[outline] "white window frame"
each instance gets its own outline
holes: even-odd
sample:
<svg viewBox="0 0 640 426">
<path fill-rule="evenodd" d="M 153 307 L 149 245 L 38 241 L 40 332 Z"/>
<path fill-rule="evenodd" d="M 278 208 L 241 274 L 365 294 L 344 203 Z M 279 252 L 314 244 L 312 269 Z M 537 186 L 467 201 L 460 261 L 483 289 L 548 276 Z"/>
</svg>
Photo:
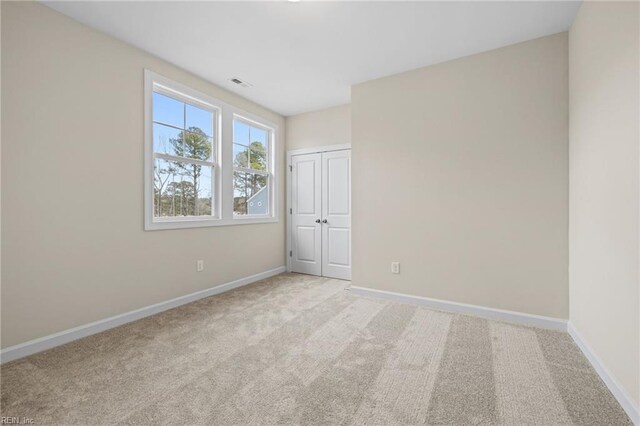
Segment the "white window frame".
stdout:
<svg viewBox="0 0 640 426">
<path fill-rule="evenodd" d="M 277 175 L 278 167 L 276 154 L 279 132 L 276 124 L 162 76 L 152 71 L 144 69 L 144 105 L 145 109 L 144 142 L 144 230 L 176 229 L 278 222 L 278 210 Z M 156 155 L 153 144 L 153 94 L 154 90 L 190 104 L 203 107 L 216 112 L 215 145 L 215 154 L 212 178 L 214 178 L 212 216 L 174 217 L 154 217 L 154 164 Z M 233 211 L 234 196 L 233 181 L 233 120 L 238 117 L 270 132 L 268 149 L 269 163 L 269 213 L 265 215 L 234 216 Z"/>
<path fill-rule="evenodd" d="M 265 172 L 248 168 L 238 167 L 232 164 L 233 171 L 258 174 L 262 174 L 267 176 L 267 185 L 269 196 L 268 214 L 260 215 L 233 215 L 234 220 L 239 221 L 245 221 L 258 218 L 267 218 L 271 217 L 271 212 L 275 205 L 275 200 L 273 196 L 274 186 L 273 184 L 275 172 L 273 165 L 275 160 L 274 155 L 274 151 L 272 147 L 275 137 L 274 138 L 275 132 L 273 128 L 266 125 L 261 122 L 247 116 L 246 114 L 234 113 L 233 116 L 233 121 L 238 120 L 249 126 L 266 131 L 268 136 L 267 169 Z"/>
</svg>

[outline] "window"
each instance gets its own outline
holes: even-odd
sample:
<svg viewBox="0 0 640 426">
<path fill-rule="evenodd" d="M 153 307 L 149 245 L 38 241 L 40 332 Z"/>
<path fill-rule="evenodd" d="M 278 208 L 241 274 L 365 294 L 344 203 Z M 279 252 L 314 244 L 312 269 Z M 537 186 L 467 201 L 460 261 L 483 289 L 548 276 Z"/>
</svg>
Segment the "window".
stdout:
<svg viewBox="0 0 640 426">
<path fill-rule="evenodd" d="M 270 180 L 269 165 L 269 150 L 271 135 L 270 130 L 236 116 L 233 123 L 233 141 L 234 175 L 233 179 L 234 189 L 234 216 L 254 216 L 267 215 L 269 211 L 269 184 Z"/>
<path fill-rule="evenodd" d="M 217 109 L 193 105 L 182 100 L 174 94 L 168 94 L 159 87 L 155 87 L 153 94 L 153 155 L 154 159 L 153 194 L 153 218 L 185 218 L 203 216 L 216 216 L 215 199 L 216 142 L 214 137 Z"/>
<path fill-rule="evenodd" d="M 146 70 L 145 72 L 145 115 L 146 119 L 145 184 L 145 226 L 147 230 L 268 222 L 276 221 L 274 197 L 275 166 L 273 154 L 276 126 L 266 121 Z"/>
</svg>

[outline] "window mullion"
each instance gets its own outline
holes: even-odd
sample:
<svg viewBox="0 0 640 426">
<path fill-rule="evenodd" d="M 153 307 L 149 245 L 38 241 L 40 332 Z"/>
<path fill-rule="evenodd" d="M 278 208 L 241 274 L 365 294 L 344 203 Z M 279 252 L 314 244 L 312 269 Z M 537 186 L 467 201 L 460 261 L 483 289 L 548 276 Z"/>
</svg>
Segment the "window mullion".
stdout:
<svg viewBox="0 0 640 426">
<path fill-rule="evenodd" d="M 253 169 L 235 166 L 234 167 L 234 171 L 239 172 L 255 174 L 258 174 L 264 176 L 268 176 L 271 174 L 267 171 L 257 170 Z"/>
<path fill-rule="evenodd" d="M 165 123 L 161 121 L 157 121 L 153 120 L 152 123 L 154 124 L 158 124 L 167 127 L 177 130 L 181 131 L 185 130 L 183 128 L 177 127 L 173 125 Z"/>
<path fill-rule="evenodd" d="M 231 110 L 225 107 L 222 110 L 220 122 L 221 122 L 221 132 L 220 136 L 221 152 L 220 162 L 221 166 L 221 197 L 221 218 L 224 220 L 231 220 L 233 217 L 234 201 L 234 188 L 233 149 L 233 114 Z"/>
<path fill-rule="evenodd" d="M 211 167 L 215 166 L 215 162 L 196 159 L 185 157 L 176 156 L 162 153 L 154 152 L 154 157 L 170 161 L 193 164 Z"/>
</svg>

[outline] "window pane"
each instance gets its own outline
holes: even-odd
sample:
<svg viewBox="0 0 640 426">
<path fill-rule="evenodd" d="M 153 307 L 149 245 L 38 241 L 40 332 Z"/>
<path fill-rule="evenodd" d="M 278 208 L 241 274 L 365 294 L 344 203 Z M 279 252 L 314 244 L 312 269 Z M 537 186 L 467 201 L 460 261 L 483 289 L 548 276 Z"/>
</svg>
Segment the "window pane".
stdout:
<svg viewBox="0 0 640 426">
<path fill-rule="evenodd" d="M 234 120 L 233 125 L 234 129 L 233 134 L 233 142 L 242 145 L 249 146 L 250 142 L 250 127 L 243 122 L 238 120 Z"/>
<path fill-rule="evenodd" d="M 247 199 L 246 192 L 246 173 L 234 172 L 234 215 L 246 215 L 246 203 Z"/>
<path fill-rule="evenodd" d="M 210 137 L 213 137 L 213 113 L 203 109 L 187 104 L 186 105 L 186 129 L 190 131 L 196 132 L 200 131 Z"/>
<path fill-rule="evenodd" d="M 269 210 L 269 198 L 267 182 L 269 177 L 257 174 L 240 172 L 234 172 L 234 215 L 261 214 L 267 214 Z"/>
<path fill-rule="evenodd" d="M 268 207 L 269 197 L 268 186 L 264 186 L 261 190 L 257 192 L 254 196 L 248 199 L 246 205 L 247 215 L 266 215 L 269 211 Z"/>
<path fill-rule="evenodd" d="M 250 140 L 252 143 L 258 143 L 264 147 L 268 147 L 268 142 L 267 131 L 262 129 L 254 128 L 256 127 L 251 127 L 250 130 Z"/>
<path fill-rule="evenodd" d="M 250 168 L 254 170 L 267 170 L 267 165 L 268 157 L 266 147 L 260 142 L 252 142 L 250 149 Z"/>
<path fill-rule="evenodd" d="M 182 149 L 182 145 L 181 140 L 182 136 L 182 132 L 172 127 L 169 127 L 162 124 L 154 123 L 153 126 L 153 134 L 154 152 L 163 153 L 173 155 L 177 155 L 177 151 Z"/>
<path fill-rule="evenodd" d="M 161 94 L 154 92 L 153 95 L 153 121 L 164 123 L 180 128 L 184 128 L 184 110 L 185 104 L 182 102 Z"/>
<path fill-rule="evenodd" d="M 213 149 L 212 138 L 207 137 L 202 131 L 198 130 L 194 132 L 188 131 L 183 132 L 183 144 L 176 151 L 176 155 L 183 157 L 197 159 L 207 161 L 211 159 Z"/>
<path fill-rule="evenodd" d="M 234 167 L 241 167 L 248 168 L 248 161 L 249 153 L 247 147 L 242 145 L 234 144 L 233 149 Z"/>
<path fill-rule="evenodd" d="M 154 217 L 176 217 L 212 215 L 212 167 L 185 163 L 168 161 L 161 159 L 156 159 L 154 169 Z"/>
</svg>

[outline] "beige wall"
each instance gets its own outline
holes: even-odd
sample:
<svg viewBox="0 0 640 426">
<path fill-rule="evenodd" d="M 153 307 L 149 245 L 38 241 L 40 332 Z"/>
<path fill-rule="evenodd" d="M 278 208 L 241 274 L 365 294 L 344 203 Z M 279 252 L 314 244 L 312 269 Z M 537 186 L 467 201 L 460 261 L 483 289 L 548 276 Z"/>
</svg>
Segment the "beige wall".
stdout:
<svg viewBox="0 0 640 426">
<path fill-rule="evenodd" d="M 284 130 L 283 118 L 147 54 L 86 27 L 37 3 L 2 2 L 2 348 L 284 265 L 284 219 L 275 224 L 249 225 L 147 232 L 143 232 L 143 68 L 147 68 L 275 122 Z M 280 161 L 284 164 L 284 136 L 281 132 L 277 148 Z M 195 259 L 205 260 L 205 273 L 195 273 Z M 284 194 L 284 175 L 279 174 L 280 194 Z"/>
<path fill-rule="evenodd" d="M 639 225 L 640 133 L 639 4 L 631 2 L 584 2 L 570 31 L 570 316 L 572 323 L 611 373 L 623 386 L 636 405 L 640 407 L 640 332 Z"/>
<path fill-rule="evenodd" d="M 322 110 L 286 117 L 286 142 L 287 150 L 291 150 L 331 145 L 351 143 L 351 114 L 350 105 L 343 105 Z"/>
<path fill-rule="evenodd" d="M 560 318 L 568 318 L 567 236 L 568 178 L 568 79 L 567 33 L 563 33 L 357 85 L 352 88 L 353 285 Z M 391 275 L 391 261 L 401 261 L 401 275 Z"/>
</svg>

